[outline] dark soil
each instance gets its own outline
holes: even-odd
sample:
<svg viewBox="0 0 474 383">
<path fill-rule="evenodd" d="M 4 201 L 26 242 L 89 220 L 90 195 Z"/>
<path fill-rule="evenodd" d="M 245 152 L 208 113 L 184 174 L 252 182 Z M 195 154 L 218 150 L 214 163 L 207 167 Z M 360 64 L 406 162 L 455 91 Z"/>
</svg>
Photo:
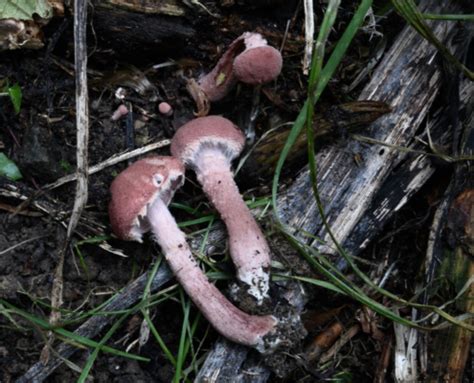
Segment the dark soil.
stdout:
<svg viewBox="0 0 474 383">
<path fill-rule="evenodd" d="M 120 152 L 171 137 L 177 128 L 192 118 L 196 107 L 186 88 L 186 81 L 210 70 L 229 43 L 245 31 L 259 31 L 277 48 L 282 44 L 285 29 L 289 21 L 289 30 L 283 50 L 284 62 L 283 73 L 275 84 L 268 85 L 261 99 L 261 112 L 257 122 L 257 137 L 281 122 L 293 121 L 306 97 L 306 77 L 302 75 L 300 63 L 304 46 L 303 17 L 302 5 L 298 1 L 203 2 L 221 18 L 215 18 L 197 8 L 180 18 L 162 17 L 171 30 L 175 22 L 177 30 L 168 41 L 158 41 L 152 46 L 115 35 L 102 10 L 92 18 L 89 30 L 89 87 L 90 119 L 89 164 L 97 164 Z M 20 50 L 0 53 L 0 80 L 20 84 L 23 95 L 21 110 L 17 116 L 6 98 L 0 98 L 0 149 L 17 164 L 24 178 L 17 182 L 2 179 L 1 183 L 16 185 L 24 196 L 33 198 L 17 210 L 22 200 L 16 196 L 0 195 L 0 298 L 20 309 L 44 320 L 48 320 L 53 279 L 75 195 L 75 183 L 69 184 L 38 194 L 42 187 L 75 170 L 75 92 L 73 70 L 72 16 L 67 12 L 65 17 L 52 20 L 44 29 L 45 48 L 36 51 Z M 159 251 L 148 239 L 142 244 L 128 243 L 112 238 L 108 218 L 109 186 L 113 178 L 129 164 L 125 161 L 89 177 L 89 202 L 85 213 L 90 225 L 80 225 L 65 258 L 63 310 L 84 313 L 99 305 L 148 269 L 157 259 Z M 17 315 L 0 315 L 0 382 L 12 382 L 38 361 L 47 337 L 47 331 Z M 151 359 L 147 364 L 100 352 L 91 373 L 97 382 L 170 382 L 175 371 L 152 336 L 144 347 L 132 346 L 129 351 Z M 308 371 L 308 367 L 294 362 L 293 379 L 306 377 L 311 381 L 338 376 L 337 372 L 346 371 L 353 381 L 369 381 L 373 379 L 382 344 L 367 334 L 360 333 L 341 352 L 336 365 L 320 376 Z M 343 94 L 337 90 L 349 84 L 369 57 L 378 37 L 367 33 L 357 36 L 356 49 L 351 49 L 321 102 L 323 106 L 354 100 L 360 87 Z M 171 299 L 152 308 L 150 314 L 159 333 L 175 356 L 178 350 L 183 312 L 180 301 Z M 247 124 L 253 89 L 239 85 L 225 100 L 212 106 L 211 114 L 223 114 L 243 128 Z M 138 338 L 142 319 L 141 313 L 126 318 L 107 344 L 122 351 Z M 405 219 L 415 221 L 416 232 L 397 232 L 398 237 L 413 243 L 425 243 L 427 231 L 423 225 L 427 207 L 415 204 L 400 214 L 400 220 L 414 209 L 413 216 Z M 199 214 L 213 212 L 190 174 L 189 181 L 183 190 L 176 194 L 175 201 L 199 207 Z M 329 311 L 344 306 L 339 318 L 349 326 L 355 322 L 353 302 L 326 298 L 323 304 L 309 303 L 308 310 L 325 308 Z M 120 103 L 114 94 L 120 86 L 127 91 L 125 102 L 134 108 L 128 123 L 133 129 L 133 141 L 127 133 L 127 117 L 114 122 L 110 118 Z M 208 330 L 198 358 L 211 347 L 216 335 L 202 319 L 195 335 L 195 348 Z M 292 253 L 295 261 L 284 265 L 309 272 L 309 268 L 282 239 L 275 237 L 275 253 Z M 239 180 L 247 196 L 268 194 L 268 184 L 249 180 L 241 173 Z M 52 382 L 68 382 L 77 380 L 79 374 L 64 364 L 46 380 Z M 126 254 L 126 258 L 107 251 L 95 244 L 83 244 L 80 240 L 108 235 L 108 243 Z M 392 16 L 378 27 L 393 38 L 402 26 L 399 17 Z M 403 281 L 413 281 L 417 270 L 413 267 L 400 277 L 400 286 L 389 286 L 402 295 L 410 289 Z M 353 8 L 344 2 L 334 40 L 351 16 Z M 156 107 L 161 100 L 173 105 L 174 112 L 171 117 L 160 115 Z M 80 351 L 71 360 L 78 366 L 83 366 L 91 351 Z M 297 163 L 285 176 L 283 183 L 289 183 L 303 163 Z M 180 221 L 197 217 L 178 209 L 172 209 Z M 38 209 L 34 202 L 36 198 L 46 202 L 47 211 Z M 153 65 L 172 60 L 174 65 L 153 70 Z M 233 272 L 226 258 L 219 266 L 221 270 Z M 314 290 L 309 295 L 329 297 L 327 291 Z M 389 322 L 382 322 L 381 331 L 391 334 Z M 205 224 L 186 227 L 187 232 L 205 228 Z M 307 329 L 312 337 L 323 326 Z M 78 323 L 67 323 L 64 327 L 74 331 Z M 166 146 L 154 154 L 170 154 Z M 190 317 L 195 318 L 197 314 L 193 307 Z M 218 283 L 225 292 L 227 283 Z M 51 351 L 61 342 L 57 339 Z M 232 7 L 219 4 L 235 3 Z M 260 222 L 270 228 L 270 222 Z M 383 242 L 375 247 L 383 248 Z"/>
</svg>

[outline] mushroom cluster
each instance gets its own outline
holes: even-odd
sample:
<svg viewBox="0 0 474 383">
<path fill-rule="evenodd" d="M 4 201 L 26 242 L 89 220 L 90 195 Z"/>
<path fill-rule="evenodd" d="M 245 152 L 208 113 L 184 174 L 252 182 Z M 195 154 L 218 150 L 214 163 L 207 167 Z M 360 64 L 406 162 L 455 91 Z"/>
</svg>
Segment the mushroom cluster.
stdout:
<svg viewBox="0 0 474 383">
<path fill-rule="evenodd" d="M 226 298 L 207 278 L 195 260 L 182 232 L 167 207 L 175 192 L 184 182 L 184 167 L 180 161 L 172 157 L 160 157 L 156 156 L 137 161 L 117 176 L 111 186 L 111 201 L 109 205 L 109 215 L 113 231 L 120 239 L 142 241 L 142 236 L 149 231 L 153 233 L 155 241 L 159 244 L 167 262 L 179 282 L 196 305 L 215 329 L 225 337 L 235 342 L 255 348 L 261 352 L 269 350 L 278 343 L 278 338 L 273 336 L 277 328 L 278 320 L 271 315 L 261 316 L 250 315 L 240 310 L 230 303 Z"/>
<path fill-rule="evenodd" d="M 260 306 L 269 298 L 270 271 L 270 249 L 261 230 L 244 201 L 234 180 L 231 168 L 232 162 L 242 151 L 245 145 L 245 135 L 231 121 L 219 116 L 198 117 L 177 129 L 171 144 L 172 157 L 154 156 L 137 161 L 117 176 L 111 185 L 110 220 L 113 231 L 120 239 L 141 241 L 144 234 L 150 231 L 160 247 L 168 264 L 187 293 L 215 329 L 228 339 L 257 349 L 262 352 L 274 349 L 282 340 L 282 328 L 293 321 L 279 315 L 277 320 L 273 315 L 256 316 L 248 314 L 235 307 L 207 278 L 195 260 L 182 232 L 167 207 L 176 190 L 184 184 L 184 167 L 188 166 L 194 171 L 205 193 L 224 221 L 229 235 L 230 254 L 236 268 L 238 280 L 246 293 Z M 259 34 L 246 32 L 234 41 L 213 70 L 194 84 L 194 94 L 204 94 L 204 100 L 215 101 L 223 98 L 238 80 L 257 87 L 276 78 L 281 71 L 282 61 L 280 52 L 267 44 L 266 40 Z M 160 105 L 160 112 L 166 115 L 165 105 Z"/>
</svg>

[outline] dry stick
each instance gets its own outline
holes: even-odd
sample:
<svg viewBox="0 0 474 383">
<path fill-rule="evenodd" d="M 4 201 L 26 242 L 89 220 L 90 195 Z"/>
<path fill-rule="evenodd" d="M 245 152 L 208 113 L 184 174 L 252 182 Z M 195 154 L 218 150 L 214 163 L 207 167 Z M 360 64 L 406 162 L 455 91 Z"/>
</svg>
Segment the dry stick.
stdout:
<svg viewBox="0 0 474 383">
<path fill-rule="evenodd" d="M 386 377 L 389 364 L 391 359 L 393 346 L 393 336 L 388 336 L 383 340 L 382 347 L 381 355 L 379 361 L 375 374 L 374 383 L 382 383 L 386 382 Z"/>
<path fill-rule="evenodd" d="M 77 176 L 76 197 L 72 213 L 67 232 L 67 239 L 70 239 L 79 221 L 79 219 L 87 201 L 88 191 L 88 141 L 89 135 L 88 124 L 89 120 L 88 101 L 87 78 L 87 51 L 86 38 L 87 16 L 87 1 L 83 0 L 74 0 L 74 29 L 76 92 L 76 114 L 77 136 L 77 148 L 76 152 L 77 158 Z"/>
<path fill-rule="evenodd" d="M 57 352 L 51 355 L 47 364 L 40 362 L 35 364 L 22 376 L 15 383 L 41 382 L 45 379 L 68 358 L 80 349 L 73 344 L 67 343 L 62 343 L 57 350 Z M 145 289 L 149 276 L 148 272 L 143 274 L 129 285 L 119 294 L 118 293 L 112 300 L 102 308 L 101 313 L 121 311 L 128 308 L 140 300 Z M 74 334 L 84 337 L 91 338 L 95 337 L 103 329 L 116 319 L 116 315 L 104 315 L 96 314 L 82 324 L 79 328 L 74 331 Z M 167 266 L 162 265 L 153 278 L 150 287 L 150 293 L 157 291 L 164 284 L 170 280 L 173 276 Z"/>
<path fill-rule="evenodd" d="M 326 351 L 339 337 L 343 331 L 344 327 L 342 323 L 338 321 L 336 321 L 323 331 L 316 336 L 311 343 L 305 350 L 305 359 L 310 363 L 317 361 L 324 351 Z"/>
<path fill-rule="evenodd" d="M 73 233 L 76 228 L 83 210 L 87 202 L 88 190 L 88 177 L 87 173 L 88 159 L 88 122 L 89 118 L 88 107 L 87 72 L 87 48 L 86 39 L 87 17 L 87 1 L 83 0 L 74 0 L 74 38 L 75 56 L 76 104 L 77 146 L 76 150 L 77 164 L 77 178 L 76 195 L 72 212 L 67 231 L 67 235 L 59 254 L 59 261 L 55 271 L 51 297 L 51 305 L 52 309 L 49 320 L 51 325 L 56 325 L 59 321 L 61 316 L 60 311 L 56 310 L 63 304 L 63 268 L 65 256 Z M 48 337 L 48 341 L 41 353 L 41 361 L 45 363 L 49 358 L 49 350 L 53 340 L 53 332 L 49 332 Z"/>
<path fill-rule="evenodd" d="M 166 139 L 145 146 L 131 151 L 127 151 L 113 155 L 106 160 L 95 165 L 90 167 L 88 170 L 88 175 L 94 174 L 108 167 L 112 166 L 121 162 L 147 153 L 154 150 L 170 145 L 170 140 Z M 73 181 L 77 179 L 77 173 L 67 175 L 56 180 L 56 181 L 45 186 L 44 189 L 49 190 L 56 188 L 65 184 Z"/>
<path fill-rule="evenodd" d="M 357 324 L 352 326 L 345 332 L 342 335 L 329 349 L 328 351 L 321 355 L 321 357 L 318 364 L 323 365 L 332 359 L 339 351 L 342 347 L 350 341 L 353 337 L 359 333 L 361 329 L 359 324 Z"/>
</svg>

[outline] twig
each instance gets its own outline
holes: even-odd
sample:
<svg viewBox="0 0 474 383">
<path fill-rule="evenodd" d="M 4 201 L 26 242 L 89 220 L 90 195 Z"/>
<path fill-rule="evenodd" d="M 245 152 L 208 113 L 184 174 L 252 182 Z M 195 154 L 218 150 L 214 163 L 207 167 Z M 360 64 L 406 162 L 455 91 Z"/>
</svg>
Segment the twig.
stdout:
<svg viewBox="0 0 474 383">
<path fill-rule="evenodd" d="M 51 311 L 49 321 L 51 325 L 55 325 L 60 321 L 61 314 L 58 308 L 63 304 L 63 268 L 65 256 L 70 242 L 71 237 L 77 226 L 81 215 L 87 201 L 88 193 L 88 140 L 89 134 L 88 123 L 89 119 L 88 102 L 87 75 L 87 44 L 86 40 L 87 18 L 87 1 L 83 0 L 74 0 L 74 36 L 75 58 L 76 100 L 76 118 L 77 140 L 76 154 L 77 168 L 76 172 L 77 176 L 76 195 L 72 212 L 67 229 L 67 235 L 59 254 L 59 260 L 55 270 L 51 296 Z M 41 361 L 46 363 L 49 358 L 49 350 L 53 340 L 54 332 L 48 332 L 48 341 L 41 353 Z"/>
<path fill-rule="evenodd" d="M 387 336 L 384 340 L 382 345 L 382 349 L 377 368 L 375 374 L 374 383 L 382 383 L 386 382 L 386 378 L 387 372 L 391 357 L 393 345 L 393 336 Z"/>
<path fill-rule="evenodd" d="M 345 333 L 343 333 L 339 340 L 337 340 L 334 344 L 328 351 L 321 355 L 321 357 L 319 360 L 319 364 L 322 365 L 326 363 L 336 355 L 342 347 L 346 344 L 356 335 L 360 332 L 361 328 L 359 324 L 351 326 Z"/>
<path fill-rule="evenodd" d="M 77 158 L 77 176 L 76 197 L 67 233 L 68 241 L 79 221 L 83 209 L 87 201 L 88 191 L 88 144 L 89 130 L 88 126 L 89 120 L 88 101 L 87 78 L 87 50 L 86 37 L 87 15 L 87 1 L 83 0 L 74 0 L 74 33 L 76 80 L 76 114 L 77 136 L 77 148 L 76 152 Z"/>
<path fill-rule="evenodd" d="M 398 323 L 394 323 L 395 341 L 395 352 L 394 359 L 395 363 L 394 370 L 395 377 L 397 382 L 414 382 L 418 380 L 418 356 L 416 346 L 418 338 L 418 331 Z"/>
<path fill-rule="evenodd" d="M 170 140 L 166 139 L 145 146 L 131 151 L 126 151 L 122 153 L 116 154 L 110 157 L 106 160 L 89 168 L 88 174 L 91 175 L 101 171 L 106 168 L 114 165 L 121 162 L 144 154 L 157 149 L 170 145 Z M 65 184 L 73 181 L 77 179 L 77 173 L 73 173 L 65 176 L 58 179 L 54 182 L 49 184 L 44 187 L 45 190 L 49 190 L 54 189 Z"/>
<path fill-rule="evenodd" d="M 329 348 L 336 340 L 340 336 L 344 329 L 343 325 L 338 321 L 336 321 L 323 331 L 317 335 L 311 343 L 306 349 L 305 354 L 305 359 L 310 363 L 316 362 L 323 352 Z"/>
<path fill-rule="evenodd" d="M 4 255 L 13 250 L 28 243 L 36 240 L 42 238 L 43 238 L 47 235 L 39 235 L 41 236 L 36 236 L 25 240 L 20 242 L 5 249 L 1 251 L 0 252 L 0 256 Z"/>
</svg>

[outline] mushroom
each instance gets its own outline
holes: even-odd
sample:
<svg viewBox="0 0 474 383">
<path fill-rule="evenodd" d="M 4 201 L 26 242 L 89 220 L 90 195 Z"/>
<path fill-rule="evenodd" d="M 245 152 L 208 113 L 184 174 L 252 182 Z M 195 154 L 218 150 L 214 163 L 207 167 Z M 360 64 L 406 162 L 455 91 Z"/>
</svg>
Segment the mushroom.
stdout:
<svg viewBox="0 0 474 383">
<path fill-rule="evenodd" d="M 255 126 L 259 111 L 261 85 L 272 81 L 276 79 L 280 73 L 282 68 L 282 54 L 276 49 L 268 45 L 266 40 L 260 34 L 247 32 L 242 35 L 245 42 L 245 50 L 236 57 L 233 63 L 233 72 L 236 79 L 244 83 L 254 86 L 251 109 L 249 116 L 249 120 L 245 130 L 247 142 L 250 146 L 255 140 Z"/>
<path fill-rule="evenodd" d="M 173 109 L 171 105 L 169 103 L 165 102 L 161 102 L 158 106 L 158 109 L 161 114 L 167 117 L 169 117 L 173 115 Z"/>
<path fill-rule="evenodd" d="M 209 281 L 195 260 L 182 232 L 167 207 L 175 192 L 184 182 L 184 167 L 180 161 L 172 157 L 150 157 L 134 163 L 116 177 L 111 186 L 111 201 L 109 207 L 110 221 L 114 232 L 120 239 L 142 241 L 142 235 L 151 230 L 156 241 L 160 246 L 167 262 L 180 283 L 196 305 L 215 329 L 225 337 L 237 343 L 254 347 L 261 352 L 269 350 L 278 343 L 274 336 L 266 337 L 274 332 L 278 321 L 272 316 L 253 316 L 243 312 L 230 303 L 222 293 Z"/>
<path fill-rule="evenodd" d="M 113 113 L 111 117 L 112 122 L 113 121 L 117 121 L 122 117 L 128 114 L 129 112 L 129 111 L 126 105 L 122 104 L 121 103 Z"/>
<path fill-rule="evenodd" d="M 268 45 L 266 41 L 260 33 L 246 32 L 233 41 L 212 70 L 197 81 L 193 80 L 188 81 L 187 88 L 193 98 L 198 106 L 197 116 L 206 116 L 210 108 L 209 102 L 215 102 L 224 98 L 238 81 L 253 85 L 260 85 L 274 80 L 280 73 L 282 66 L 282 56 L 278 50 Z"/>
<path fill-rule="evenodd" d="M 231 161 L 241 153 L 246 139 L 243 134 L 231 121 L 219 116 L 208 116 L 195 119 L 185 124 L 177 130 L 171 144 L 171 153 L 195 171 L 198 179 L 205 193 L 220 214 L 228 229 L 229 237 L 230 253 L 237 270 L 237 277 L 247 288 L 248 293 L 255 298 L 259 305 L 268 297 L 269 285 L 270 255 L 270 249 L 260 228 L 243 200 L 233 177 L 231 169 Z"/>
<path fill-rule="evenodd" d="M 266 40 L 259 34 L 246 32 L 242 35 L 245 43 L 245 50 L 236 57 L 233 63 L 233 70 L 235 77 L 240 81 L 252 85 L 259 85 L 270 82 L 276 79 L 280 73 L 282 68 L 282 57 L 280 52 L 276 49 L 268 45 Z"/>
<path fill-rule="evenodd" d="M 235 56 L 244 48 L 244 37 L 241 35 L 233 41 L 212 70 L 207 74 L 199 78 L 197 84 L 201 90 L 202 90 L 209 101 L 214 102 L 221 100 L 227 95 L 236 83 L 237 80 L 233 72 L 233 64 Z"/>
</svg>

